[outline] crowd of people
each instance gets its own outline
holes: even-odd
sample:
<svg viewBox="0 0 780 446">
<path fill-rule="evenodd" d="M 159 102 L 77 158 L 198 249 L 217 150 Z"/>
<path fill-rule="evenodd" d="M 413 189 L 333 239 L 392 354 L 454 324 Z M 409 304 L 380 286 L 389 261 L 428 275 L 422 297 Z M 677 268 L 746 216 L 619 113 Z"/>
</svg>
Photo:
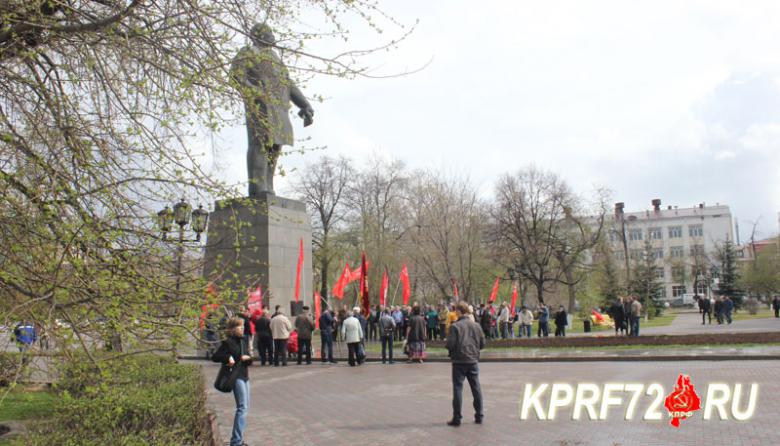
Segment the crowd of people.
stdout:
<svg viewBox="0 0 780 446">
<path fill-rule="evenodd" d="M 734 310 L 734 303 L 729 296 L 721 296 L 717 298 L 708 298 L 703 296 L 698 298 L 697 303 L 700 312 L 702 316 L 702 325 L 705 325 L 705 318 L 708 324 L 712 324 L 712 317 L 714 312 L 717 323 L 722 325 L 725 321 L 728 325 L 732 323 L 732 314 Z"/>
<path fill-rule="evenodd" d="M 617 335 L 621 334 L 629 336 L 639 336 L 640 324 L 643 307 L 636 296 L 630 296 L 626 297 L 618 297 L 607 310 L 607 314 L 611 317 L 614 323 L 615 333 Z"/>
</svg>

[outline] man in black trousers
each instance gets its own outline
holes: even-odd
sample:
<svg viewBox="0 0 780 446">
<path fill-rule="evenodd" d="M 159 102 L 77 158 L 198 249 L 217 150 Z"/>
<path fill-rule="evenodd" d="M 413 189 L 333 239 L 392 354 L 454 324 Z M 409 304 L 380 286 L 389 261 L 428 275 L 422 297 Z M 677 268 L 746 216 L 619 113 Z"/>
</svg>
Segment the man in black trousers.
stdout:
<svg viewBox="0 0 780 446">
<path fill-rule="evenodd" d="M 468 304 L 459 301 L 455 308 L 458 320 L 451 325 L 446 344 L 452 363 L 453 403 L 453 418 L 447 424 L 454 427 L 460 426 L 461 422 L 462 393 L 464 379 L 468 380 L 474 400 L 473 405 L 475 412 L 475 423 L 481 424 L 484 416 L 481 390 L 479 380 L 479 370 L 478 363 L 481 349 L 485 347 L 485 336 L 480 326 L 466 316 L 468 312 Z"/>
</svg>

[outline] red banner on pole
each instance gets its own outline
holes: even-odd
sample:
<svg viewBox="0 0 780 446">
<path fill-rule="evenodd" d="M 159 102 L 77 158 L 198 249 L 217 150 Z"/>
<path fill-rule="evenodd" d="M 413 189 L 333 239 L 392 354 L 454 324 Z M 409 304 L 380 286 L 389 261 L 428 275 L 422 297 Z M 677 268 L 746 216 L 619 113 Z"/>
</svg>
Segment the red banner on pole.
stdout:
<svg viewBox="0 0 780 446">
<path fill-rule="evenodd" d="M 343 271 L 341 275 L 334 286 L 333 291 L 334 296 L 339 299 L 343 299 L 344 288 L 347 284 L 349 280 L 351 274 L 350 269 L 348 263 L 345 266 Z"/>
<path fill-rule="evenodd" d="M 368 315 L 370 311 L 370 302 L 368 288 L 368 265 L 365 256 L 365 252 L 363 252 L 361 259 L 361 271 L 360 288 L 362 303 L 363 311 L 364 315 Z"/>
<path fill-rule="evenodd" d="M 499 277 L 497 277 L 494 284 L 489 300 L 489 304 L 490 303 L 494 302 L 497 297 L 500 280 Z"/>
<path fill-rule="evenodd" d="M 511 314 L 513 318 L 515 313 L 515 308 L 518 295 L 517 285 L 515 284 L 514 283 L 513 288 L 511 300 Z"/>
<path fill-rule="evenodd" d="M 403 286 L 402 292 L 403 298 L 403 305 L 408 305 L 411 293 L 409 281 L 409 277 L 408 270 L 406 264 L 404 264 L 400 274 L 400 280 Z"/>
<path fill-rule="evenodd" d="M 299 245 L 299 253 L 296 272 L 295 285 L 294 293 L 295 301 L 298 302 L 300 294 L 300 283 L 303 264 L 304 260 L 303 240 L 301 237 Z"/>
<path fill-rule="evenodd" d="M 382 279 L 379 296 L 379 302 L 380 306 L 386 306 L 386 298 L 389 286 L 389 279 L 388 275 L 387 268 L 385 268 Z"/>
<path fill-rule="evenodd" d="M 261 313 L 262 307 L 262 290 L 259 284 L 254 290 L 250 290 L 248 296 L 247 307 L 251 316 Z"/>
<path fill-rule="evenodd" d="M 315 326 L 318 330 L 319 328 L 319 321 L 321 314 L 321 301 L 322 299 L 320 294 L 315 289 L 314 293 L 314 297 L 315 317 Z"/>
</svg>

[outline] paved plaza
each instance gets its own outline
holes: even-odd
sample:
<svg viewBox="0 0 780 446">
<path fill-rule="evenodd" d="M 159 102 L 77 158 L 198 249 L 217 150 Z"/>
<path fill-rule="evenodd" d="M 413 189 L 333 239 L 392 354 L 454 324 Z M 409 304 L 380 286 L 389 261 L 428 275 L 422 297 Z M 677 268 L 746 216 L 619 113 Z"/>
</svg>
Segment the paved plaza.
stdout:
<svg viewBox="0 0 780 446">
<path fill-rule="evenodd" d="M 455 429 L 444 424 L 451 415 L 450 365 L 445 363 L 408 364 L 400 363 L 390 366 L 373 363 L 351 369 L 347 364 L 276 367 L 250 367 L 252 403 L 248 417 L 247 441 L 249 445 L 426 445 L 525 445 L 542 446 L 605 445 L 610 446 L 647 445 L 779 445 L 780 441 L 777 420 L 780 413 L 780 363 L 773 361 L 694 361 L 681 363 L 668 362 L 574 363 L 488 363 L 480 365 L 486 419 L 483 425 L 473 425 L 470 390 L 464 390 L 464 425 Z M 519 409 L 525 384 L 593 382 L 599 385 L 612 382 L 662 384 L 666 393 L 672 392 L 678 373 L 689 374 L 703 404 L 707 385 L 716 382 L 760 385 L 755 416 L 747 421 L 703 421 L 703 409 L 684 422 L 679 430 L 671 427 L 667 418 L 662 421 L 622 420 L 624 407 L 611 410 L 608 421 L 571 421 L 572 408 L 561 409 L 556 421 L 519 420 Z M 199 361 L 206 375 L 209 403 L 218 414 L 222 439 L 228 441 L 234 410 L 233 395 L 218 393 L 211 387 L 218 365 Z M 640 415 L 650 403 L 651 397 L 644 397 L 637 407 Z"/>
</svg>

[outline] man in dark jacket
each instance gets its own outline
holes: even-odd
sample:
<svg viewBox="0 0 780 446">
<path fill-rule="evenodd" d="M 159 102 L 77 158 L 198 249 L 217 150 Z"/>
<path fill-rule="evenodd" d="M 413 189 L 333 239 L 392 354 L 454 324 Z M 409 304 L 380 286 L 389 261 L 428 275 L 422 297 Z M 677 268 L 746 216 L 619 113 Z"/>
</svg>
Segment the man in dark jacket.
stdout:
<svg viewBox="0 0 780 446">
<path fill-rule="evenodd" d="M 698 300 L 698 305 L 702 315 L 702 325 L 705 325 L 705 317 L 709 318 L 709 324 L 711 324 L 712 314 L 711 307 L 711 303 L 709 299 L 705 296 L 701 296 Z"/>
<path fill-rule="evenodd" d="M 616 336 L 621 332 L 626 335 L 627 329 L 626 315 L 623 304 L 619 297 L 609 308 L 607 312 L 614 322 L 615 332 Z"/>
<path fill-rule="evenodd" d="M 394 365 L 393 354 L 393 348 L 394 334 L 396 325 L 394 320 L 390 315 L 389 308 L 383 308 L 381 316 L 379 320 L 379 329 L 382 346 L 382 364 L 386 363 L 387 356 L 386 355 L 389 349 L 389 363 Z"/>
<path fill-rule="evenodd" d="M 446 344 L 452 363 L 453 403 L 453 417 L 447 424 L 451 426 L 459 426 L 461 422 L 462 392 L 464 379 L 468 379 L 474 401 L 473 406 L 475 410 L 475 423 L 481 424 L 483 419 L 483 405 L 479 379 L 479 372 L 478 363 L 481 349 L 485 347 L 485 336 L 480 326 L 467 317 L 469 305 L 464 302 L 459 302 L 455 308 L 458 320 L 451 325 Z"/>
<path fill-rule="evenodd" d="M 567 317 L 567 313 L 562 304 L 555 316 L 555 323 L 556 327 L 555 336 L 558 337 L 558 336 L 565 337 L 565 328 L 568 323 Z"/>
<path fill-rule="evenodd" d="M 334 319 L 326 304 L 325 306 L 324 304 L 322 313 L 319 320 L 321 339 L 321 360 L 323 364 L 327 361 L 333 364 L 337 363 L 333 358 L 333 341 Z"/>
<path fill-rule="evenodd" d="M 255 329 L 255 334 L 259 356 L 262 366 L 266 365 L 266 359 L 270 365 L 273 360 L 274 352 L 272 332 L 270 326 L 270 320 L 267 308 L 264 308 L 261 316 L 254 321 Z"/>
<path fill-rule="evenodd" d="M 297 364 L 302 365 L 302 359 L 305 349 L 306 361 L 307 366 L 311 364 L 311 348 L 312 333 L 315 329 L 315 325 L 308 314 L 309 308 L 307 305 L 302 307 L 303 312 L 296 317 L 295 325 L 298 335 L 298 341 Z"/>
<path fill-rule="evenodd" d="M 776 318 L 780 317 L 780 297 L 777 296 L 776 295 L 772 301 L 772 307 L 774 311 L 775 318 Z"/>
</svg>

